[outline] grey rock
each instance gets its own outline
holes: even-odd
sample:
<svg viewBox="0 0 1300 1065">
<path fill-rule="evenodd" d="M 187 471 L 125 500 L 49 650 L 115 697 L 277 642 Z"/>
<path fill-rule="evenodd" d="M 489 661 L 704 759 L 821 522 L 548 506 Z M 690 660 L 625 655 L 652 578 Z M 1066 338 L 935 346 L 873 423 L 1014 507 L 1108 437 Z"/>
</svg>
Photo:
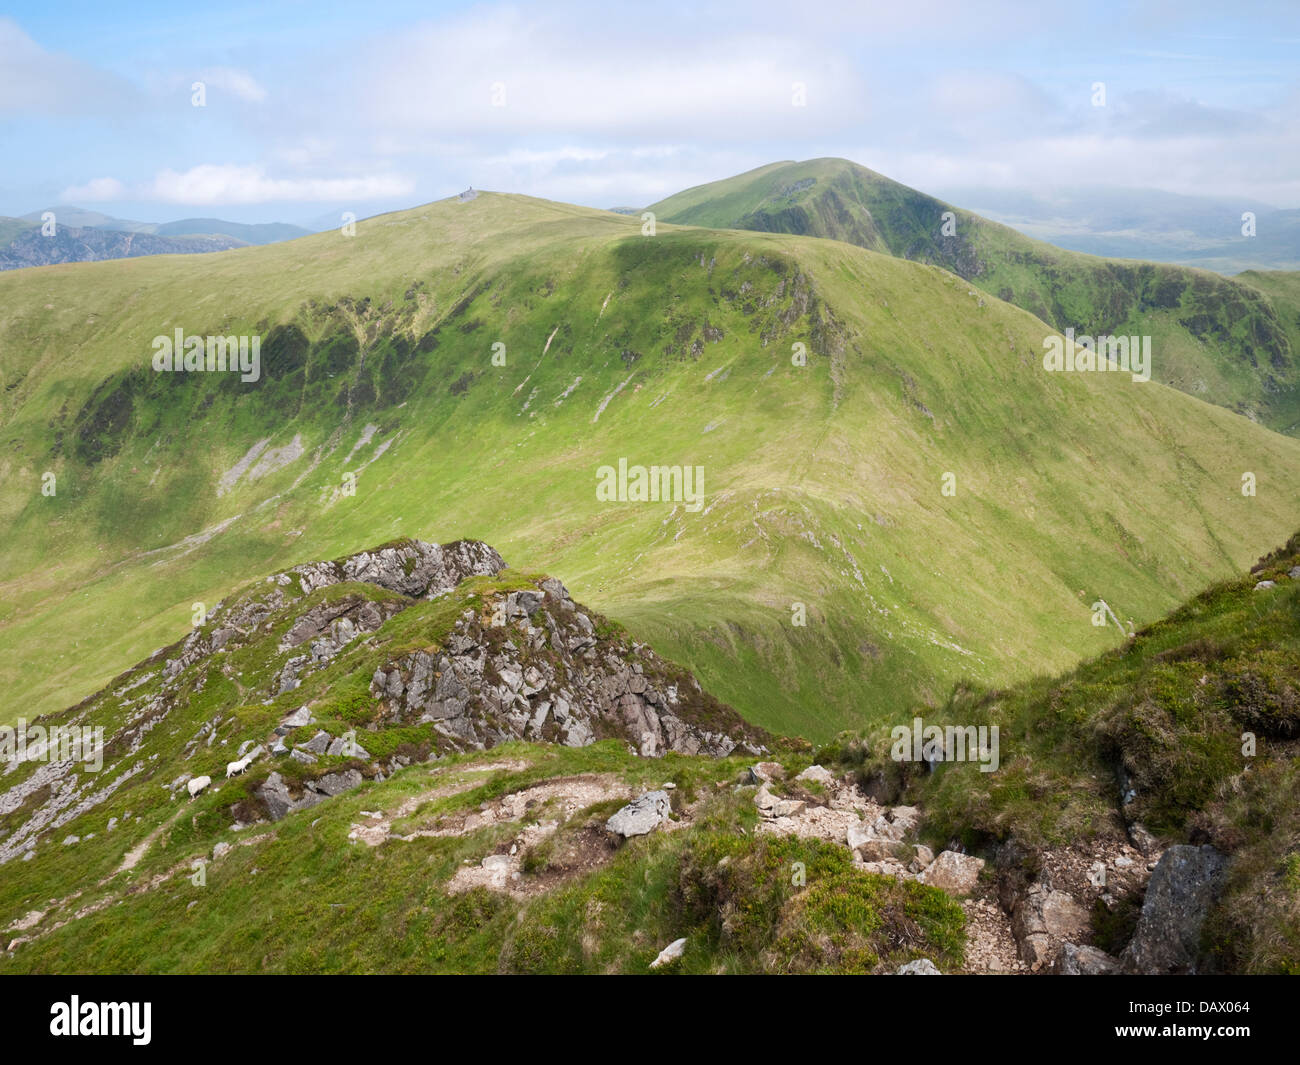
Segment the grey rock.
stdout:
<svg viewBox="0 0 1300 1065">
<path fill-rule="evenodd" d="M 905 964 L 896 970 L 895 975 L 943 975 L 937 966 L 930 960 L 926 958 L 921 958 Z"/>
<path fill-rule="evenodd" d="M 281 722 L 281 726 L 290 729 L 301 727 L 311 723 L 314 720 L 309 708 L 304 705 L 289 715 Z"/>
<path fill-rule="evenodd" d="M 985 864 L 983 859 L 948 850 L 938 855 L 921 876 L 921 882 L 940 888 L 951 895 L 959 896 L 969 894 L 977 886 L 980 872 Z"/>
<path fill-rule="evenodd" d="M 643 795 L 622 808 L 609 818 L 606 823 L 607 830 L 625 838 L 647 834 L 669 819 L 671 808 L 671 801 L 666 791 L 656 790 Z"/>
<path fill-rule="evenodd" d="M 826 787 L 833 787 L 836 783 L 834 775 L 830 771 L 819 765 L 812 765 L 795 776 L 796 781 L 813 782 Z"/>
<path fill-rule="evenodd" d="M 314 754 L 325 754 L 329 748 L 331 737 L 328 732 L 322 730 L 318 732 L 301 748 Z"/>
<path fill-rule="evenodd" d="M 1180 973 L 1194 971 L 1200 951 L 1200 934 L 1206 915 L 1219 896 L 1229 859 L 1211 846 L 1175 845 L 1166 850 L 1152 873 L 1134 936 L 1121 955 L 1121 963 L 1125 971 L 1146 974 Z"/>
<path fill-rule="evenodd" d="M 293 809 L 293 800 L 287 787 L 279 773 L 273 771 L 256 793 L 266 807 L 272 820 L 277 822 Z"/>
<path fill-rule="evenodd" d="M 327 774 L 315 781 L 310 782 L 307 786 L 318 793 L 328 796 L 335 796 L 359 786 L 363 783 L 364 779 L 361 773 L 356 768 L 343 771 Z"/>
<path fill-rule="evenodd" d="M 1068 942 L 1063 944 L 1052 971 L 1058 975 L 1108 975 L 1117 974 L 1120 970 L 1119 962 L 1098 948 Z"/>
</svg>

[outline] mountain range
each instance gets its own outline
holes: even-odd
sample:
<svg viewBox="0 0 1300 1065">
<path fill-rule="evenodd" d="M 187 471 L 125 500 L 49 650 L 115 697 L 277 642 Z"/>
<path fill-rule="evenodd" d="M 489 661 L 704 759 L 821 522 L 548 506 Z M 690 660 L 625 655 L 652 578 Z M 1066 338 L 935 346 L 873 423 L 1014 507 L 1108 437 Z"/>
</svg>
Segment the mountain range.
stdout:
<svg viewBox="0 0 1300 1065">
<path fill-rule="evenodd" d="M 0 271 L 35 266 L 160 254 L 190 254 L 224 250 L 251 245 L 263 245 L 297 238 L 313 231 L 285 223 L 244 224 L 211 218 L 190 218 L 164 223 L 148 223 L 126 220 L 75 207 L 57 206 L 14 218 L 0 217 Z M 48 234 L 42 225 L 53 214 L 54 232 Z"/>
</svg>

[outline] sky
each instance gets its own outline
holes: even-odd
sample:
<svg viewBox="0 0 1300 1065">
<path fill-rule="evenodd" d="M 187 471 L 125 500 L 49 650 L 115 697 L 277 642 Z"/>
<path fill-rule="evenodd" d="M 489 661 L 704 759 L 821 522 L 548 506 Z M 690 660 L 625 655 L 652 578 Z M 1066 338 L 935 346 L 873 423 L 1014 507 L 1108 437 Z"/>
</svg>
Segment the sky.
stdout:
<svg viewBox="0 0 1300 1065">
<path fill-rule="evenodd" d="M 70 204 L 145 222 L 206 215 L 247 222 L 288 221 L 323 229 L 349 210 L 358 217 L 435 200 L 473 186 L 602 207 L 646 205 L 675 191 L 783 159 L 843 156 L 934 195 L 952 189 L 1140 188 L 1300 208 L 1300 4 L 1166 0 L 1134 3 L 904 0 L 888 3 L 747 0 L 743 3 L 459 3 L 133 2 L 126 11 L 96 3 L 8 0 L 0 17 L 0 216 Z"/>
</svg>

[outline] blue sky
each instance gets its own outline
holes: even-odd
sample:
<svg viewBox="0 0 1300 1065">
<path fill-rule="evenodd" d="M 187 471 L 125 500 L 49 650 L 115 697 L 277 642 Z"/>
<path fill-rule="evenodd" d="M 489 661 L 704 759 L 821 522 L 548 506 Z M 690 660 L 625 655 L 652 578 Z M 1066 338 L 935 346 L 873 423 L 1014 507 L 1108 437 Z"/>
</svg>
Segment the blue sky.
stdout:
<svg viewBox="0 0 1300 1065">
<path fill-rule="evenodd" d="M 928 0 L 888 3 L 563 3 L 184 4 L 137 1 L 125 12 L 97 3 L 23 3 L 0 13 L 0 214 L 18 214 L 63 202 L 148 221 L 199 215 L 254 221 L 325 222 L 347 209 L 360 216 L 447 196 L 469 184 L 599 206 L 642 205 L 674 191 L 780 159 L 842 155 L 923 190 L 1120 185 L 1300 208 L 1300 6 L 1293 3 L 962 3 Z M 205 107 L 192 106 L 193 83 L 205 84 Z M 806 106 L 794 106 L 795 82 L 806 85 Z M 1094 105 L 1096 82 L 1105 83 L 1105 106 Z"/>
</svg>

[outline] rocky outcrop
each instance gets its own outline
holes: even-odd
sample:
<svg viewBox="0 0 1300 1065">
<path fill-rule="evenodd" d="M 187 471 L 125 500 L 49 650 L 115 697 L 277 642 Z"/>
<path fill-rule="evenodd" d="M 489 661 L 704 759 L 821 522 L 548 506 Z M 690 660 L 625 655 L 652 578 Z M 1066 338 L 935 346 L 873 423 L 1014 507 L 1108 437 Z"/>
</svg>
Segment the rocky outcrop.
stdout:
<svg viewBox="0 0 1300 1065">
<path fill-rule="evenodd" d="M 507 567 L 504 560 L 491 546 L 478 541 L 458 541 L 444 546 L 416 540 L 406 540 L 330 562 L 319 562 L 295 567 L 287 572 L 298 577 L 305 595 L 329 585 L 345 582 L 369 584 L 413 598 L 433 598 L 451 590 L 468 577 L 495 575 Z"/>
<path fill-rule="evenodd" d="M 578 746 L 604 739 L 621 739 L 640 755 L 763 753 L 763 734 L 705 692 L 690 673 L 670 664 L 572 600 L 562 583 L 552 578 L 471 599 L 450 626 L 435 609 L 405 632 L 405 652 L 386 659 L 377 640 L 392 619 L 426 601 L 450 595 L 468 578 L 498 576 L 507 567 L 488 544 L 468 540 L 442 545 L 403 539 L 339 559 L 299 565 L 251 585 L 204 612 L 184 639 L 158 651 L 81 704 L 42 720 L 41 726 L 104 727 L 102 770 L 68 759 L 0 762 L 0 862 L 34 857 L 41 840 L 66 838 L 70 824 L 147 779 L 179 802 L 187 783 L 201 775 L 224 781 L 226 766 L 254 745 L 301 764 L 292 772 L 253 773 L 232 786 L 225 801 L 238 822 L 286 816 L 433 754 L 479 748 L 518 738 Z M 373 704 L 349 707 L 359 725 L 349 730 L 331 703 L 332 686 L 352 669 L 370 681 Z M 434 738 L 388 745 L 384 762 L 375 761 L 366 749 L 370 732 L 421 724 L 433 726 Z M 162 726 L 161 736 L 181 736 L 178 753 L 153 735 Z M 332 680 L 319 678 L 343 658 L 351 663 Z M 210 681 L 230 691 L 212 701 Z M 296 709 L 282 705 L 302 688 Z"/>
<path fill-rule="evenodd" d="M 602 621 L 574 602 L 561 582 L 547 578 L 534 587 L 487 596 L 481 610 L 465 609 L 441 645 L 409 652 L 383 664 L 371 678 L 370 693 L 385 704 L 384 722 L 407 724 L 432 723 L 449 749 L 480 749 L 513 739 L 539 740 L 581 747 L 605 738 L 623 738 L 642 756 L 653 757 L 668 751 L 726 757 L 738 748 L 756 754 L 763 750 L 759 731 L 746 725 L 735 712 L 704 692 L 691 675 L 669 664 L 645 646 L 597 630 Z"/>
<path fill-rule="evenodd" d="M 1124 970 L 1131 973 L 1154 974 L 1194 972 L 1200 952 L 1200 938 L 1204 919 L 1219 896 L 1229 859 L 1211 846 L 1177 845 L 1165 851 L 1151 876 L 1134 936 L 1120 957 Z"/>
</svg>

